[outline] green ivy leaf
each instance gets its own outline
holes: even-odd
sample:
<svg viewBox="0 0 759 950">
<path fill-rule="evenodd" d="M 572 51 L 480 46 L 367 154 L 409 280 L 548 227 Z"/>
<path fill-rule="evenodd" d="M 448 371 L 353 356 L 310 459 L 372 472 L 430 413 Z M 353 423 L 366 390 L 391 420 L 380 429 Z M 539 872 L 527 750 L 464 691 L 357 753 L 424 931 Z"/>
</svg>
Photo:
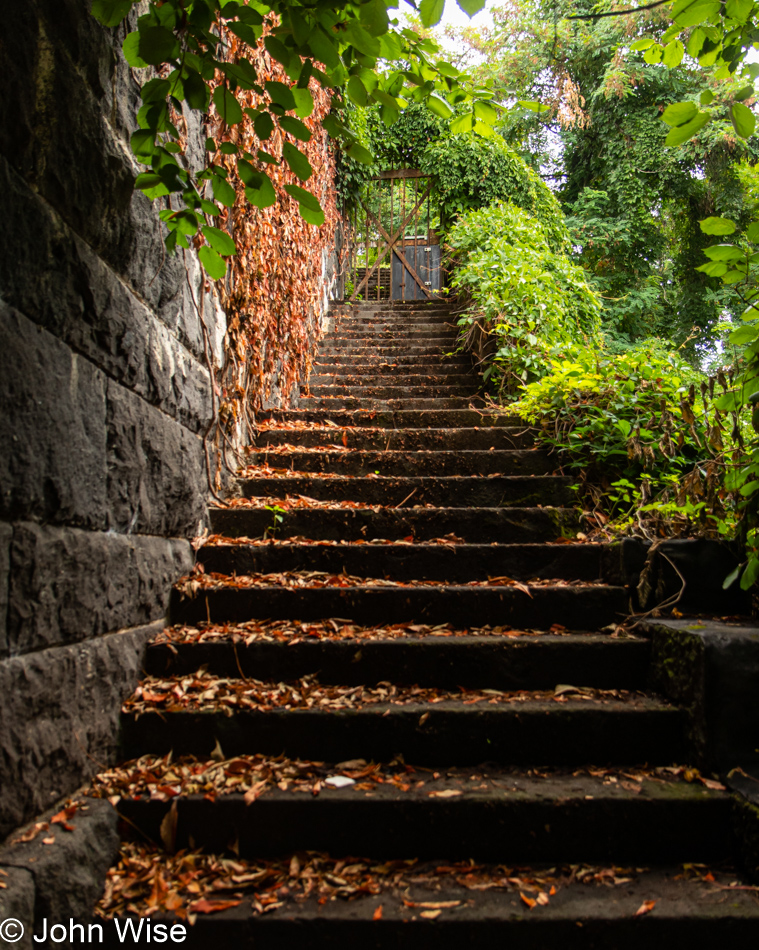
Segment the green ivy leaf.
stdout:
<svg viewBox="0 0 759 950">
<path fill-rule="evenodd" d="M 457 0 L 457 4 L 463 12 L 465 12 L 470 18 L 484 8 L 486 0 Z"/>
<path fill-rule="evenodd" d="M 305 124 L 295 117 L 289 116 L 284 116 L 279 119 L 280 127 L 301 141 L 306 142 L 310 141 L 312 134 Z"/>
<path fill-rule="evenodd" d="M 367 107 L 368 98 L 366 89 L 358 76 L 353 75 L 349 79 L 347 85 L 347 91 L 350 98 L 361 107 Z"/>
<path fill-rule="evenodd" d="M 423 26 L 428 27 L 436 26 L 440 22 L 444 8 L 445 0 L 421 0 L 419 7 L 419 12 Z"/>
<path fill-rule="evenodd" d="M 725 218 L 712 216 L 699 221 L 699 225 L 702 232 L 706 234 L 722 236 L 732 234 L 736 229 L 736 225 L 732 220 Z"/>
<path fill-rule="evenodd" d="M 313 98 L 308 88 L 296 88 L 291 89 L 294 98 L 296 115 L 302 119 L 311 115 L 314 108 Z"/>
<path fill-rule="evenodd" d="M 134 0 L 93 0 L 91 11 L 93 15 L 102 24 L 107 27 L 114 27 L 120 24 L 121 22 L 131 10 Z"/>
<path fill-rule="evenodd" d="M 170 194 L 170 190 L 164 183 L 161 177 L 154 172 L 145 172 L 138 175 L 135 181 L 135 187 L 144 192 L 150 200 Z"/>
<path fill-rule="evenodd" d="M 348 150 L 347 153 L 349 157 L 363 164 L 370 165 L 374 163 L 374 158 L 370 151 L 360 144 L 355 142 Z"/>
<path fill-rule="evenodd" d="M 665 146 L 674 147 L 682 144 L 695 136 L 700 129 L 704 127 L 710 119 L 709 113 L 703 112 L 699 112 L 692 120 L 676 127 L 672 128 L 665 139 Z"/>
<path fill-rule="evenodd" d="M 313 173 L 312 167 L 307 157 L 296 147 L 288 142 L 284 142 L 282 149 L 282 154 L 291 169 L 301 181 L 306 181 Z"/>
<path fill-rule="evenodd" d="M 215 280 L 222 279 L 226 274 L 227 267 L 224 261 L 219 254 L 207 245 L 203 245 L 198 252 L 198 256 L 202 265 L 209 276 Z"/>
<path fill-rule="evenodd" d="M 698 108 L 693 102 L 679 102 L 668 105 L 662 115 L 662 120 L 670 126 L 678 126 L 688 122 L 698 114 Z"/>
<path fill-rule="evenodd" d="M 141 60 L 151 65 L 157 66 L 177 58 L 179 54 L 179 44 L 174 32 L 162 26 L 150 26 L 148 27 L 140 27 L 139 32 L 138 53 Z"/>
<path fill-rule="evenodd" d="M 268 139 L 274 130 L 274 123 L 271 116 L 268 112 L 263 112 L 258 115 L 254 121 L 254 130 L 259 140 L 264 141 Z"/>
<path fill-rule="evenodd" d="M 681 62 L 685 52 L 683 44 L 680 40 L 675 39 L 667 44 L 664 49 L 662 57 L 662 62 L 669 68 L 676 68 Z"/>
<path fill-rule="evenodd" d="M 205 225 L 200 228 L 209 245 L 221 256 L 233 256 L 236 252 L 235 241 L 223 230 L 210 226 Z"/>
<path fill-rule="evenodd" d="M 272 183 L 268 176 L 261 172 L 256 172 L 254 177 L 247 186 L 245 190 L 246 197 L 250 203 L 256 207 L 263 208 L 269 207 L 277 202 L 276 193 Z"/>
<path fill-rule="evenodd" d="M 320 203 L 316 197 L 310 192 L 296 185 L 284 185 L 285 192 L 295 199 L 301 205 L 313 211 L 322 211 Z"/>
<path fill-rule="evenodd" d="M 734 102 L 731 107 L 731 120 L 736 133 L 743 138 L 748 138 L 753 134 L 756 123 L 756 119 L 754 115 L 748 107 L 739 102 Z"/>
<path fill-rule="evenodd" d="M 284 83 L 277 81 L 268 81 L 264 84 L 267 92 L 274 103 L 280 106 L 287 111 L 294 110 L 296 105 L 292 90 L 289 86 Z"/>
<path fill-rule="evenodd" d="M 302 202 L 299 206 L 299 211 L 300 215 L 304 220 L 313 225 L 320 226 L 324 224 L 325 218 L 324 212 L 322 210 L 316 211 L 306 207 Z"/>
<path fill-rule="evenodd" d="M 235 192 L 233 187 L 221 177 L 215 176 L 211 179 L 213 193 L 215 197 L 219 202 L 227 207 L 233 207 L 235 202 Z"/>
<path fill-rule="evenodd" d="M 157 147 L 155 143 L 156 133 L 149 129 L 135 131 L 130 138 L 130 142 L 133 154 L 139 159 L 146 163 L 150 161 L 152 157 L 157 151 Z"/>
<path fill-rule="evenodd" d="M 139 56 L 139 49 L 140 35 L 138 31 L 128 33 L 122 45 L 122 50 L 128 64 L 133 68 L 145 68 L 150 65 Z"/>
<path fill-rule="evenodd" d="M 212 99 L 218 113 L 228 125 L 232 125 L 240 123 L 243 117 L 242 109 L 236 97 L 226 86 L 220 85 L 214 90 Z"/>
</svg>

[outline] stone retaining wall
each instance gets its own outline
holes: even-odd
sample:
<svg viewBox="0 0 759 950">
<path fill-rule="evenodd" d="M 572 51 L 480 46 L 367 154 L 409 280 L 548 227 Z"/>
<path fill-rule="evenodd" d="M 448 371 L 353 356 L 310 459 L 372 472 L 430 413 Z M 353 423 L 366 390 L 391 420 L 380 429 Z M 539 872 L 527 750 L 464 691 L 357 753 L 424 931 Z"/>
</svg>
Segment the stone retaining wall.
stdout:
<svg viewBox="0 0 759 950">
<path fill-rule="evenodd" d="M 114 751 L 120 701 L 136 684 L 144 644 L 154 623 L 164 616 L 170 583 L 193 563 L 189 540 L 204 525 L 207 488 L 202 438 L 211 418 L 210 382 L 198 307 L 202 276 L 195 260 L 165 256 L 157 208 L 132 187 L 136 169 L 128 147 L 139 102 L 138 84 L 118 51 L 126 29 L 105 31 L 89 16 L 87 0 L 23 0 L 6 8 L 0 47 L 0 209 L 0 591 L 0 838 L 47 807 L 93 773 Z M 226 325 L 224 314 L 206 294 L 203 310 L 208 337 L 218 361 Z M 199 156 L 200 128 L 189 123 L 190 151 Z"/>
</svg>

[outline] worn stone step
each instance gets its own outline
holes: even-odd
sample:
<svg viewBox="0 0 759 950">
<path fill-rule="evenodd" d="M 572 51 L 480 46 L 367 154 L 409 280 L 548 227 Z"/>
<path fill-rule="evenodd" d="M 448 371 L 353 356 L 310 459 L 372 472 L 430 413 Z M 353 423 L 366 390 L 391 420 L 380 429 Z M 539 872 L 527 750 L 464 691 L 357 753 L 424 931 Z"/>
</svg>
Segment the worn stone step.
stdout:
<svg viewBox="0 0 759 950">
<path fill-rule="evenodd" d="M 446 761 L 463 767 L 490 761 L 514 766 L 550 763 L 556 768 L 593 762 L 607 765 L 646 762 L 650 765 L 667 765 L 684 759 L 684 717 L 681 711 L 656 699 L 643 698 L 634 702 L 621 700 L 559 702 L 528 700 L 497 705 L 467 705 L 458 699 L 438 703 L 382 704 L 332 711 L 320 709 L 235 709 L 192 711 L 123 712 L 121 716 L 121 755 L 128 760 L 148 753 L 209 756 L 218 743 L 226 758 L 251 752 L 336 762 L 357 758 L 387 762 L 401 754 L 406 762 L 433 766 Z"/>
<path fill-rule="evenodd" d="M 239 537 L 258 538 L 271 529 L 278 538 L 299 537 L 315 540 L 356 541 L 413 539 L 420 542 L 451 535 L 471 543 L 464 549 L 446 553 L 445 545 L 437 545 L 440 565 L 447 562 L 452 570 L 465 570 L 466 551 L 471 551 L 471 564 L 485 565 L 492 556 L 491 577 L 509 572 L 495 569 L 500 564 L 513 570 L 519 565 L 519 554 L 512 556 L 510 545 L 557 540 L 570 535 L 578 528 L 578 511 L 571 508 L 522 508 L 514 506 L 495 508 L 299 508 L 273 512 L 265 508 L 237 507 L 210 509 L 212 531 L 230 538 Z M 560 549 L 566 545 L 547 545 L 557 549 L 535 554 L 524 566 L 527 571 L 540 560 L 544 563 L 568 563 Z M 324 557 L 334 559 L 339 555 L 325 551 Z M 581 544 L 576 555 L 579 562 L 583 555 Z M 589 560 L 595 560 L 597 554 L 590 548 Z M 392 551 L 385 551 L 390 566 Z M 457 569 L 453 564 L 464 561 Z M 238 554 L 238 560 L 249 555 Z"/>
<path fill-rule="evenodd" d="M 265 586 L 221 586 L 216 589 L 203 589 L 193 597 L 184 596 L 175 587 L 170 597 L 170 621 L 174 623 L 193 625 L 205 621 L 239 623 L 254 619 L 280 619 L 296 617 L 303 621 L 344 618 L 363 625 L 408 622 L 434 624 L 449 623 L 459 626 L 507 625 L 532 629 L 548 629 L 557 623 L 571 629 L 599 629 L 628 615 L 629 600 L 626 588 L 614 586 L 534 586 L 529 595 L 512 586 L 383 586 L 376 584 L 317 587 L 278 586 L 272 583 Z"/>
<path fill-rule="evenodd" d="M 584 687 L 633 690 L 646 688 L 651 644 L 645 639 L 612 639 L 606 635 L 578 634 L 507 636 L 413 636 L 383 640 L 325 639 L 303 639 L 297 643 L 256 640 L 244 643 L 245 629 L 232 630 L 228 639 L 194 642 L 160 642 L 148 646 L 143 667 L 147 674 L 160 677 L 189 675 L 204 667 L 215 676 L 233 678 L 241 676 L 287 681 L 318 674 L 322 680 L 352 686 L 390 681 L 453 690 L 459 687 L 509 691 L 551 689 L 563 683 Z"/>
<path fill-rule="evenodd" d="M 447 398 L 456 397 L 471 398 L 477 395 L 481 388 L 478 379 L 470 378 L 463 384 L 451 384 L 433 385 L 429 384 L 413 385 L 385 385 L 381 384 L 375 385 L 347 385 L 343 383 L 332 385 L 311 385 L 307 388 L 311 396 L 318 398 L 332 398 L 341 399 L 357 397 L 384 400 L 391 400 L 421 398 Z"/>
<path fill-rule="evenodd" d="M 339 426 L 367 427 L 400 429 L 419 428 L 488 427 L 495 426 L 519 427 L 526 425 L 518 416 L 504 412 L 481 409 L 374 409 L 370 408 L 358 409 L 308 409 L 308 400 L 302 400 L 302 408 L 290 410 L 274 410 L 262 413 L 260 419 L 284 422 L 299 422 L 325 424 L 329 421 Z"/>
<path fill-rule="evenodd" d="M 318 354 L 319 358 L 337 357 L 341 359 L 353 357 L 361 357 L 362 361 L 367 357 L 382 357 L 391 360 L 405 356 L 416 357 L 435 357 L 441 359 L 449 354 L 454 354 L 455 345 L 448 340 L 441 344 L 427 342 L 410 345 L 379 343 L 375 345 L 357 344 L 349 344 L 341 345 L 331 344 L 320 347 Z"/>
<path fill-rule="evenodd" d="M 528 448 L 535 444 L 536 431 L 526 426 L 520 427 L 494 427 L 393 429 L 389 430 L 374 427 L 348 428 L 325 427 L 317 429 L 280 429 L 259 431 L 256 441 L 257 446 L 292 444 L 305 447 L 313 447 L 331 444 L 343 445 L 349 449 L 410 451 L 442 449 L 449 450 L 476 450 Z"/>
<path fill-rule="evenodd" d="M 333 363 L 318 361 L 314 363 L 310 382 L 330 379 L 339 380 L 347 376 L 362 379 L 371 376 L 396 377 L 400 376 L 421 377 L 460 377 L 470 380 L 475 371 L 472 366 L 466 362 L 454 363 L 450 361 L 442 362 L 392 363 L 379 359 L 373 363 Z"/>
<path fill-rule="evenodd" d="M 508 577 L 519 580 L 538 578 L 592 581 L 601 578 L 604 570 L 601 546 L 576 544 L 548 545 L 538 543 L 410 544 L 357 544 L 337 537 L 332 544 L 271 541 L 264 544 L 212 544 L 200 549 L 197 558 L 208 572 L 227 574 L 272 573 L 291 571 L 322 571 L 334 574 L 346 573 L 354 576 L 400 580 L 429 580 L 459 583 L 496 577 Z M 335 527 L 321 527 L 316 518 L 307 520 L 317 525 L 317 532 L 338 533 Z M 260 519 L 259 524 L 272 525 L 272 512 L 265 512 L 267 518 Z M 511 525 L 504 523 L 502 537 L 508 537 L 512 532 Z M 425 533 L 436 529 L 426 524 L 420 529 Z M 355 536 L 355 526 L 351 525 L 346 533 Z M 491 535 L 497 533 L 490 525 L 485 532 Z M 400 527 L 392 532 L 396 537 L 404 529 Z M 381 530 L 372 526 L 365 533 Z M 280 525 L 275 533 L 280 537 Z M 297 532 L 285 526 L 285 531 Z"/>
<path fill-rule="evenodd" d="M 393 507 L 400 506 L 432 505 L 439 508 L 464 507 L 494 508 L 509 506 L 534 507 L 540 504 L 558 507 L 571 506 L 576 500 L 576 493 L 570 489 L 573 480 L 567 477 L 548 475 L 518 476 L 472 476 L 374 477 L 368 478 L 345 476 L 322 477 L 312 474 L 294 475 L 281 477 L 252 477 L 239 479 L 238 485 L 244 497 L 282 498 L 301 495 L 323 501 L 340 500 Z"/>
<path fill-rule="evenodd" d="M 389 399 L 371 398 L 362 398 L 353 396 L 339 397 L 311 397 L 301 395 L 298 405 L 302 409 L 325 409 L 335 411 L 343 409 L 366 409 L 378 412 L 389 410 L 415 410 L 452 409 L 465 409 L 477 404 L 480 400 L 479 396 L 423 398 L 419 397 Z"/>
<path fill-rule="evenodd" d="M 541 475 L 550 473 L 552 463 L 547 453 L 539 449 L 519 449 L 435 451 L 421 450 L 415 452 L 359 450 L 350 451 L 333 449 L 293 450 L 252 451 L 247 459 L 250 465 L 266 465 L 294 471 L 358 475 L 379 474 L 388 476 L 455 475 L 487 475 L 492 474 L 519 475 Z"/>
<path fill-rule="evenodd" d="M 153 922 L 185 924 L 187 950 L 203 950 L 222 944 L 248 950 L 301 950 L 305 947 L 360 947 L 369 950 L 437 950 L 467 947 L 503 947 L 521 950 L 640 950 L 642 945 L 653 948 L 689 947 L 693 950 L 712 950 L 716 947 L 751 947 L 759 935 L 759 906 L 752 892 L 716 887 L 695 875 L 688 879 L 680 862 L 668 867 L 641 868 L 616 875 L 629 883 L 613 885 L 613 876 L 595 884 L 593 871 L 560 885 L 546 906 L 527 907 L 521 893 L 531 900 L 550 889 L 530 886 L 533 877 L 553 879 L 555 867 L 519 868 L 510 886 L 503 866 L 492 873 L 495 888 L 474 889 L 481 878 L 477 877 L 469 888 L 465 867 L 436 884 L 433 868 L 450 865 L 442 844 L 438 860 L 431 864 L 428 883 L 414 883 L 405 888 L 388 887 L 375 894 L 357 894 L 350 900 L 322 900 L 316 894 L 306 899 L 279 898 L 280 905 L 264 915 L 255 914 L 248 899 L 235 908 L 208 915 L 199 915 L 192 927 L 172 915 L 151 914 Z M 436 919 L 422 917 L 424 901 L 445 905 Z M 113 924 L 105 925 L 107 948 L 122 947 Z M 656 902 L 648 913 L 636 916 L 647 900 Z M 427 866 L 420 865 L 415 876 L 423 875 Z M 485 886 L 488 882 L 486 871 L 479 871 Z M 341 866 L 348 866 L 356 860 L 349 856 Z M 400 853 L 413 863 L 414 854 Z"/>
<path fill-rule="evenodd" d="M 413 786 L 404 791 L 393 784 L 376 785 L 373 790 L 322 787 L 317 796 L 272 787 L 263 791 L 251 808 L 240 794 L 222 794 L 213 802 L 201 794 L 180 795 L 175 801 L 177 848 L 199 848 L 212 853 L 225 851 L 230 842 L 237 842 L 236 856 L 247 858 L 274 858 L 291 851 L 312 851 L 369 855 L 375 860 L 390 859 L 403 852 L 423 859 L 438 858 L 442 840 L 449 859 L 499 862 L 507 855 L 510 864 L 535 862 L 645 864 L 683 861 L 715 862 L 732 857 L 731 796 L 682 781 L 626 782 L 609 785 L 587 774 L 558 773 L 540 777 L 514 770 L 479 769 L 473 782 L 470 771 L 439 769 L 437 780 L 426 770 L 400 769 L 404 784 Z M 160 827 L 172 805 L 169 801 L 121 799 L 116 810 L 151 840 L 161 841 Z M 436 797 L 442 792 L 454 793 L 446 798 Z"/>
<path fill-rule="evenodd" d="M 418 371 L 423 371 L 422 367 L 433 366 L 437 372 L 466 372 L 472 369 L 473 363 L 471 357 L 465 354 L 458 354 L 429 356 L 421 355 L 402 355 L 391 357 L 380 355 L 365 357 L 346 354 L 333 356 L 328 356 L 320 353 L 314 361 L 313 365 L 315 369 L 329 367 L 341 370 L 350 368 L 352 372 L 376 371 L 376 367 L 380 366 L 392 372 L 407 372 L 406 367 L 420 367 Z"/>
<path fill-rule="evenodd" d="M 437 373 L 434 367 L 427 372 L 420 372 L 415 368 L 412 373 L 407 366 L 404 374 L 379 372 L 375 370 L 357 374 L 352 371 L 335 374 L 311 374 L 307 385 L 313 390 L 316 386 L 343 387 L 375 387 L 392 386 L 436 388 L 442 386 L 454 386 L 469 390 L 473 387 L 480 388 L 481 380 L 473 373 L 466 374 L 458 373 Z"/>
<path fill-rule="evenodd" d="M 334 341 L 359 341 L 364 340 L 369 344 L 374 342 L 387 340 L 416 342 L 420 340 L 435 339 L 448 341 L 457 339 L 458 329 L 442 322 L 430 323 L 367 324 L 355 327 L 347 323 L 341 322 L 335 326 L 334 330 L 325 333 L 320 344 L 328 344 Z"/>
</svg>

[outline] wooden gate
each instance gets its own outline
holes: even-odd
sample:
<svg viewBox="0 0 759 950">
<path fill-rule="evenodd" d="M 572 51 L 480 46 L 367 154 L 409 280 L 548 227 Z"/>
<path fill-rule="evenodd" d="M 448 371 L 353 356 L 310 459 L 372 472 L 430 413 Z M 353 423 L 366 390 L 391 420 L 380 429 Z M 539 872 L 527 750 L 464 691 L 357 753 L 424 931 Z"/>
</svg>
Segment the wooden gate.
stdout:
<svg viewBox="0 0 759 950">
<path fill-rule="evenodd" d="M 439 226 L 439 212 L 431 200 L 432 179 L 418 170 L 399 169 L 382 173 L 368 182 L 350 222 L 352 235 L 346 296 L 350 301 L 365 300 L 422 300 L 435 298 L 441 291 L 441 251 L 437 230 Z"/>
</svg>

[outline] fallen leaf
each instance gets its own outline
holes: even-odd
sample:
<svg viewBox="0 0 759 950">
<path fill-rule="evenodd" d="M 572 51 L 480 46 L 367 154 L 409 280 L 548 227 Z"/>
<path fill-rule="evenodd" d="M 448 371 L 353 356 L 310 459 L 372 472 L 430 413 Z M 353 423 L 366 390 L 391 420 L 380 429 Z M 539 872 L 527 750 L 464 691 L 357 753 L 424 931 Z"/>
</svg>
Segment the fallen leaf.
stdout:
<svg viewBox="0 0 759 950">
<path fill-rule="evenodd" d="M 446 799 L 462 795 L 462 790 L 446 789 L 445 790 L 433 791 L 429 793 L 429 797 L 435 797 L 439 798 Z"/>
<path fill-rule="evenodd" d="M 189 905 L 190 912 L 196 913 L 207 914 L 214 913 L 235 907 L 243 902 L 239 900 L 216 901 L 203 898 Z"/>
<path fill-rule="evenodd" d="M 532 909 L 536 906 L 537 902 L 536 900 L 532 898 L 525 895 L 524 893 L 520 892 L 520 897 L 523 902 L 531 909 Z"/>
<path fill-rule="evenodd" d="M 641 905 L 635 913 L 634 916 L 640 916 L 645 915 L 651 912 L 657 902 L 656 900 L 645 900 Z"/>
<path fill-rule="evenodd" d="M 436 910 L 426 910 L 420 912 L 420 916 L 426 919 L 435 919 L 441 915 L 442 911 L 438 909 Z"/>
<path fill-rule="evenodd" d="M 382 919 L 383 911 L 383 905 L 381 904 L 375 908 L 372 917 L 373 920 L 377 921 Z"/>
<path fill-rule="evenodd" d="M 160 827 L 160 836 L 166 850 L 172 855 L 175 851 L 178 815 L 177 803 L 174 799 L 169 809 L 162 820 Z"/>
</svg>

